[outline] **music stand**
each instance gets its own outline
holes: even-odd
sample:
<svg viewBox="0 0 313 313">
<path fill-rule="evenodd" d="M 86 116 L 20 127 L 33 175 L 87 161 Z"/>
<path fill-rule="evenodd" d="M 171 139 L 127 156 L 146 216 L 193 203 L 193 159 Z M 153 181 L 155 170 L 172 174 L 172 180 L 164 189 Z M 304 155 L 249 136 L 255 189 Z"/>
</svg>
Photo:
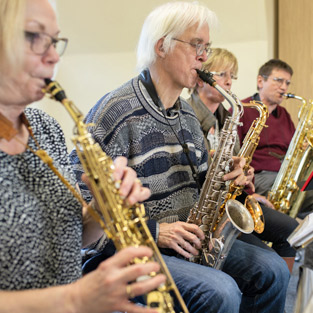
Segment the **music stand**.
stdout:
<svg viewBox="0 0 313 313">
<path fill-rule="evenodd" d="M 304 191 L 313 190 L 313 170 L 312 172 L 308 178 L 304 183 L 301 189 L 301 191 Z"/>
</svg>

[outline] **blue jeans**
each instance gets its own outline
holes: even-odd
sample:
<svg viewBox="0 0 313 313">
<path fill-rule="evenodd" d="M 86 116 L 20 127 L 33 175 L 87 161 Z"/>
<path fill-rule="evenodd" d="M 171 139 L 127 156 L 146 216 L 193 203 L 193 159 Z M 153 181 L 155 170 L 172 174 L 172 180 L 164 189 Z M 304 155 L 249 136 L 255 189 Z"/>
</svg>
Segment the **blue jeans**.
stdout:
<svg viewBox="0 0 313 313">
<path fill-rule="evenodd" d="M 289 271 L 285 261 L 275 253 L 235 239 L 235 241 L 225 263 L 222 271 L 217 270 L 189 262 L 179 258 L 163 255 L 164 260 L 188 308 L 190 313 L 202 313 L 206 312 L 231 313 L 241 312 L 248 313 L 279 313 L 284 311 L 285 300 L 289 279 Z"/>
<path fill-rule="evenodd" d="M 220 271 L 200 265 L 172 256 L 162 255 L 165 262 L 188 308 L 190 313 L 214 312 L 227 313 L 239 312 L 239 310 L 241 299 L 241 293 L 235 281 L 228 275 Z M 175 312 L 181 312 L 181 308 L 175 306 Z"/>
</svg>

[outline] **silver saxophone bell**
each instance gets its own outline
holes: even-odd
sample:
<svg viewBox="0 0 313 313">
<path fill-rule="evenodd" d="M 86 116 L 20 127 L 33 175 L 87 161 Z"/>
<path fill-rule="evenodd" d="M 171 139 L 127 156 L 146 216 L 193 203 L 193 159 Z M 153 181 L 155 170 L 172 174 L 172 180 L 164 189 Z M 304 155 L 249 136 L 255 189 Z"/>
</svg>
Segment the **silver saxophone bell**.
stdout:
<svg viewBox="0 0 313 313">
<path fill-rule="evenodd" d="M 254 221 L 251 215 L 244 205 L 237 200 L 229 199 L 225 205 L 225 213 L 219 223 L 215 231 L 209 235 L 210 237 L 208 241 L 208 250 L 206 247 L 203 251 L 202 260 L 203 264 L 212 267 L 216 269 L 221 269 L 223 266 L 229 251 L 233 244 L 239 233 L 244 233 L 248 234 L 252 232 L 254 228 Z"/>
</svg>

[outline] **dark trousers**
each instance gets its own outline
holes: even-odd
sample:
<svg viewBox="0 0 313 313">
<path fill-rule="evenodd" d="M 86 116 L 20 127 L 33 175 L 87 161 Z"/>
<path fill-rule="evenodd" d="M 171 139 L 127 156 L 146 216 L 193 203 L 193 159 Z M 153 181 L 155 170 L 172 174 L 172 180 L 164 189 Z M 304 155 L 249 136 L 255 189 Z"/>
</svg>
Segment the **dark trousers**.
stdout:
<svg viewBox="0 0 313 313">
<path fill-rule="evenodd" d="M 296 252 L 294 248 L 291 247 L 287 240 L 288 237 L 298 225 L 298 223 L 296 220 L 285 214 L 267 207 L 261 204 L 264 216 L 265 222 L 265 228 L 262 234 L 258 234 L 254 232 L 251 234 L 241 234 L 238 239 L 251 244 L 267 249 L 271 249 L 271 248 L 262 241 L 272 242 L 272 248 L 274 250 L 282 257 L 294 257 Z"/>
</svg>

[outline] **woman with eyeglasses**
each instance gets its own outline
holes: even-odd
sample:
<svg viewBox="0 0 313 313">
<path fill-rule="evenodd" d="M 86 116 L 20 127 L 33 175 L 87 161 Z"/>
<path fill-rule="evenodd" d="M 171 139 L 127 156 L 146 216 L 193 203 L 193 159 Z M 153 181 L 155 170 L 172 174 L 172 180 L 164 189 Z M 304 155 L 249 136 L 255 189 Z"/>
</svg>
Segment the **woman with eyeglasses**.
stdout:
<svg viewBox="0 0 313 313">
<path fill-rule="evenodd" d="M 191 95 L 188 101 L 195 112 L 201 124 L 202 129 L 207 140 L 211 150 L 216 150 L 218 143 L 218 136 L 219 132 L 222 128 L 226 118 L 230 115 L 228 111 L 222 104 L 224 98 L 216 89 L 205 83 L 200 79 L 199 79 L 196 86 L 192 91 Z M 232 83 L 232 81 L 237 79 L 238 63 L 234 55 L 227 50 L 218 48 L 213 48 L 211 53 L 207 61 L 203 63 L 203 70 L 207 70 L 214 74 L 214 78 L 218 84 L 226 90 L 230 90 Z M 234 150 L 235 150 L 235 155 L 239 150 L 239 140 L 237 140 Z"/>
<path fill-rule="evenodd" d="M 155 310 L 137 306 L 129 302 L 128 298 L 143 294 L 159 286 L 165 279 L 163 274 L 147 280 L 136 282 L 137 277 L 159 270 L 159 265 L 153 262 L 145 264 L 128 265 L 136 257 L 152 256 L 152 251 L 146 247 L 131 247 L 123 250 L 100 264 L 94 272 L 81 277 L 81 247 L 98 239 L 103 233 L 101 228 L 88 215 L 73 195 L 42 159 L 35 154 L 39 150 L 43 150 L 53 159 L 54 167 L 75 187 L 75 180 L 69 162 L 63 134 L 58 123 L 52 118 L 40 110 L 27 107 L 30 103 L 40 100 L 44 95 L 45 79 L 53 76 L 54 68 L 65 48 L 67 40 L 59 38 L 59 30 L 55 13 L 48 0 L 0 0 L 0 205 L 0 312 L 94 312 L 107 312 L 120 311 L 153 313 Z M 120 194 L 126 197 L 130 204 L 146 199 L 151 193 L 136 182 L 136 173 L 127 167 L 125 158 L 118 158 L 116 163 L 114 175 L 117 180 L 122 179 Z"/>
<path fill-rule="evenodd" d="M 294 261 L 295 251 L 287 241 L 288 237 L 297 226 L 298 224 L 296 220 L 286 215 L 275 210 L 272 204 L 263 196 L 253 193 L 254 188 L 253 183 L 246 191 L 250 192 L 261 204 L 265 220 L 265 228 L 262 234 L 252 233 L 254 234 L 241 234 L 238 239 L 261 247 L 267 249 L 271 249 L 263 241 L 272 242 L 272 247 L 286 262 L 291 273 Z M 201 124 L 204 134 L 207 139 L 209 149 L 215 150 L 219 141 L 218 132 L 223 126 L 226 119 L 230 114 L 228 110 L 224 108 L 222 103 L 224 100 L 223 96 L 214 88 L 200 80 L 196 87 L 188 100 L 195 112 Z M 214 48 L 211 55 L 207 61 L 203 63 L 203 69 L 213 73 L 214 78 L 219 85 L 225 89 L 231 90 L 233 80 L 237 79 L 238 65 L 236 57 L 229 51 L 225 49 Z M 238 137 L 234 150 L 234 154 L 238 154 L 240 147 L 240 142 Z M 249 109 L 256 112 L 255 119 L 258 115 L 258 111 L 254 109 Z M 253 167 L 249 173 L 253 176 Z M 249 128 L 251 124 L 243 127 Z"/>
</svg>

